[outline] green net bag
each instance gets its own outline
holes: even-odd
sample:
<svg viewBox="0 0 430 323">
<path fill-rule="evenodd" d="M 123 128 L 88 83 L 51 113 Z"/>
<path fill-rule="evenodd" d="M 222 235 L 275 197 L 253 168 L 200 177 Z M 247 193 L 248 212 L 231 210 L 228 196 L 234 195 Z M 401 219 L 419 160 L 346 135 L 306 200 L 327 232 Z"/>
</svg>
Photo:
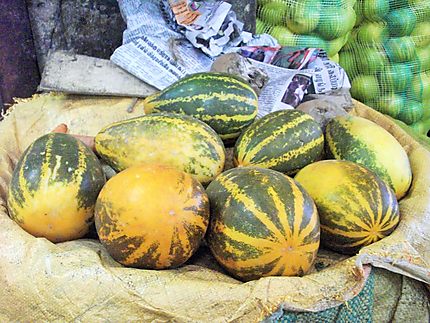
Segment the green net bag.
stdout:
<svg viewBox="0 0 430 323">
<path fill-rule="evenodd" d="M 338 53 L 347 41 L 356 21 L 356 15 L 353 7 L 356 0 L 258 0 L 256 30 L 257 33 L 267 33 L 276 38 L 281 45 L 286 46 L 313 47 L 321 48 L 325 49 L 332 60 L 338 61 Z"/>
<path fill-rule="evenodd" d="M 358 0 L 354 7 L 357 16 L 356 25 L 339 55 L 339 63 L 347 72 L 351 80 L 351 93 L 353 97 L 381 112 L 404 122 L 420 133 L 427 133 L 430 128 L 430 67 L 430 2 L 426 0 Z"/>
</svg>

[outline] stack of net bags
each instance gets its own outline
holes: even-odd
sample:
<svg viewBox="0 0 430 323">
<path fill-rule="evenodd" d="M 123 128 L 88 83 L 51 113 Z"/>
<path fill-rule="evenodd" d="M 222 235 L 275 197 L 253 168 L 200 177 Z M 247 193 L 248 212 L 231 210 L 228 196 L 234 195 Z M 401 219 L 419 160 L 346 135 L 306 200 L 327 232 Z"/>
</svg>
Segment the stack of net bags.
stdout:
<svg viewBox="0 0 430 323">
<path fill-rule="evenodd" d="M 338 61 L 338 53 L 347 41 L 354 26 L 356 19 L 356 15 L 353 7 L 356 0 L 258 0 L 256 34 L 267 33 L 275 37 L 282 46 L 314 47 L 325 49 L 329 57 L 334 61 Z"/>
<path fill-rule="evenodd" d="M 430 1 L 425 0 L 264 0 L 258 0 L 256 33 L 267 33 L 275 37 L 282 46 L 315 47 L 325 49 L 330 59 L 337 62 L 347 71 L 352 83 L 351 93 L 353 97 L 369 106 L 410 126 L 418 133 L 427 134 L 430 128 Z"/>
</svg>

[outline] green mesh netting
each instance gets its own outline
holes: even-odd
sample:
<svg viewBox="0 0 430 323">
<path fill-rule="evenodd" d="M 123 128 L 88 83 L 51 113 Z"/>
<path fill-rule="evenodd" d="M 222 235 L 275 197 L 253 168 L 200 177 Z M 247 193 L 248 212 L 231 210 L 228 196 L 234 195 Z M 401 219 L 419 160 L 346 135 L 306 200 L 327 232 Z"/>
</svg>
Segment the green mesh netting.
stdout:
<svg viewBox="0 0 430 323">
<path fill-rule="evenodd" d="M 273 316 L 265 321 L 267 323 L 271 322 L 294 323 L 310 323 L 333 322 L 341 323 L 346 322 L 371 322 L 373 310 L 374 296 L 375 275 L 373 271 L 372 271 L 362 291 L 354 298 L 345 304 L 338 307 L 315 313 L 307 313 L 285 312 L 281 315 Z"/>
<path fill-rule="evenodd" d="M 421 0 L 403 0 L 391 1 L 359 0 L 354 7 L 359 21 L 340 53 L 339 60 L 340 64 L 347 72 L 351 79 L 351 94 L 357 99 L 381 112 L 400 120 L 411 126 L 421 133 L 426 133 L 430 128 L 429 118 L 430 78 L 430 2 Z"/>
<path fill-rule="evenodd" d="M 347 72 L 351 80 L 351 94 L 355 98 L 383 113 L 409 124 L 418 133 L 426 134 L 430 129 L 430 1 L 426 0 L 265 0 L 258 0 L 257 18 L 257 33 L 268 33 L 277 39 L 282 46 L 318 47 L 325 49 L 332 60 L 337 61 Z"/>
<path fill-rule="evenodd" d="M 286 46 L 313 47 L 321 48 L 325 49 L 332 60 L 338 61 L 338 53 L 347 41 L 350 33 L 354 26 L 356 19 L 356 15 L 353 7 L 356 0 L 258 0 L 256 28 L 256 33 L 267 33 L 276 38 L 281 45 Z"/>
</svg>

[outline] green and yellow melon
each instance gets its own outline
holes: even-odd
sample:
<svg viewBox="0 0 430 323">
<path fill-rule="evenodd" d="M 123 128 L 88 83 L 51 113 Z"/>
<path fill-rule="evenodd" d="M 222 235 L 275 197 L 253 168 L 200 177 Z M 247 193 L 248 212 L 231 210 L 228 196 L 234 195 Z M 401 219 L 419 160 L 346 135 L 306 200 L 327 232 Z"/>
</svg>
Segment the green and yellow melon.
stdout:
<svg viewBox="0 0 430 323">
<path fill-rule="evenodd" d="M 103 170 L 95 154 L 81 142 L 70 135 L 59 133 L 50 133 L 35 140 L 24 152 L 14 170 L 9 188 L 7 203 L 10 217 L 15 221 L 25 230 L 36 237 L 44 237 L 53 242 L 61 242 L 81 238 L 88 232 L 90 226 L 93 222 L 93 213 L 97 196 L 105 182 Z"/>
<path fill-rule="evenodd" d="M 102 243 L 113 258 L 125 266 L 153 269 L 161 269 L 177 267 L 186 262 L 198 248 L 206 232 L 209 220 L 209 201 L 202 185 L 190 175 L 167 166 L 151 164 L 147 164 L 128 168 L 111 178 L 103 188 L 97 200 L 95 212 L 95 222 L 98 235 Z"/>
<path fill-rule="evenodd" d="M 121 171 L 129 167 L 146 163 L 152 163 L 163 164 L 174 167 L 192 175 L 203 184 L 207 184 L 223 170 L 225 161 L 225 149 L 222 141 L 216 133 L 206 124 L 190 116 L 177 114 L 160 113 L 147 115 L 114 123 L 101 130 L 95 137 L 95 147 L 97 152 L 105 162 L 117 171 Z"/>
<path fill-rule="evenodd" d="M 242 130 L 251 124 L 257 115 L 258 101 L 257 95 L 248 83 L 241 78 L 228 74 L 212 72 L 198 73 L 189 75 L 176 82 L 165 89 L 150 96 L 144 100 L 144 105 L 145 113 L 162 112 L 178 113 L 192 116 L 206 123 L 214 129 L 220 136 L 224 140 L 237 138 Z"/>
<path fill-rule="evenodd" d="M 254 167 L 233 168 L 218 176 L 207 188 L 211 210 L 211 218 L 207 238 L 210 249 L 218 262 L 232 275 L 242 280 L 246 281 L 266 276 L 285 276 L 304 275 L 309 271 L 315 259 L 319 246 L 319 237 L 320 233 L 318 216 L 315 205 L 305 190 L 292 179 L 281 173 L 273 170 Z"/>
<path fill-rule="evenodd" d="M 310 115 L 298 110 L 282 110 L 271 113 L 256 121 L 241 134 L 236 143 L 234 150 L 234 161 L 236 166 L 256 166 L 264 168 L 270 168 L 288 174 L 293 174 L 303 167 L 317 160 L 321 157 L 324 147 L 324 139 L 322 131 L 319 125 Z"/>
<path fill-rule="evenodd" d="M 395 195 L 391 188 L 374 173 L 359 164 L 350 161 L 324 160 L 306 166 L 295 175 L 295 180 L 300 183 L 313 199 L 317 207 L 321 225 L 321 241 L 322 245 L 339 252 L 347 254 L 354 254 L 361 248 L 377 241 L 389 235 L 396 227 L 400 219 L 398 203 Z"/>
<path fill-rule="evenodd" d="M 325 134 L 328 153 L 336 159 L 341 160 L 349 160 L 360 164 L 368 168 L 374 172 L 392 188 L 396 194 L 397 199 L 402 198 L 407 192 L 411 184 L 412 178 L 412 172 L 408 156 L 404 149 L 400 144 L 388 131 L 371 121 L 360 117 L 348 115 L 336 117 L 328 123 Z"/>
</svg>

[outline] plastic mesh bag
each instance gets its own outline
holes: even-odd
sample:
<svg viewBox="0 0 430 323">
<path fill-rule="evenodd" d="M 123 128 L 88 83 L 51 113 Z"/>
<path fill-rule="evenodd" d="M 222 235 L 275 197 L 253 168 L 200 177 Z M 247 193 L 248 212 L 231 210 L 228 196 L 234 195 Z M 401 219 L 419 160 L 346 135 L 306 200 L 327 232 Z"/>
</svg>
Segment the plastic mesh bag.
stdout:
<svg viewBox="0 0 430 323">
<path fill-rule="evenodd" d="M 353 29 L 356 19 L 356 15 L 353 9 L 355 0 L 258 0 L 256 31 L 258 33 L 268 33 L 277 39 L 281 45 L 286 46 L 312 47 L 321 48 L 327 51 L 329 57 L 334 61 L 338 60 L 338 53 L 348 39 L 350 31 Z"/>
<path fill-rule="evenodd" d="M 404 122 L 420 133 L 428 133 L 430 125 L 430 0 L 308 0 L 259 0 L 257 14 L 257 33 L 268 33 L 277 39 L 281 45 L 288 46 L 316 47 L 325 49 L 331 59 L 339 63 L 347 72 L 352 82 L 351 95 L 357 99 L 381 112 Z"/>
<path fill-rule="evenodd" d="M 379 111 L 402 121 L 423 133 L 427 133 L 430 128 L 429 118 L 430 100 L 430 2 L 426 0 L 400 0 L 396 1 L 374 0 L 358 0 L 354 7 L 357 17 L 357 23 L 346 44 L 340 53 L 340 64 L 347 72 L 351 80 L 351 92 L 352 96 Z"/>
</svg>

